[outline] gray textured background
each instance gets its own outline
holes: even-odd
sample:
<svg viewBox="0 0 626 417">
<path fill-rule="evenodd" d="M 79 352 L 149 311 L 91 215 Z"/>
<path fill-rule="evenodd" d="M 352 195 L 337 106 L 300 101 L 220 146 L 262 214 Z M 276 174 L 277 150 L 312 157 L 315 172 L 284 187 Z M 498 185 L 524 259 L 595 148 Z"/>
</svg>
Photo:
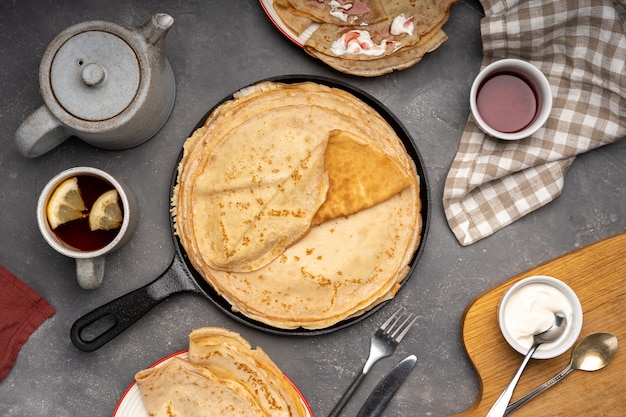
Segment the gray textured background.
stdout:
<svg viewBox="0 0 626 417">
<path fill-rule="evenodd" d="M 479 390 L 477 377 L 462 347 L 459 330 L 464 309 L 478 295 L 501 282 L 547 260 L 626 230 L 626 143 L 622 141 L 578 157 L 566 178 L 563 194 L 556 201 L 486 239 L 463 249 L 457 242 L 446 224 L 441 202 L 444 181 L 469 112 L 468 92 L 480 65 L 481 51 L 479 24 L 483 11 L 477 0 L 459 0 L 444 28 L 450 39 L 413 68 L 370 80 L 340 74 L 310 57 L 284 37 L 267 18 L 258 2 L 252 0 L 208 1 L 86 1 L 0 0 L 0 214 L 0 263 L 48 299 L 57 312 L 32 335 L 20 353 L 15 368 L 0 385 L 0 416 L 111 416 L 116 404 L 136 372 L 162 357 L 186 347 L 188 333 L 197 326 L 223 326 L 240 332 L 254 345 L 260 345 L 301 389 L 317 416 L 326 415 L 366 358 L 371 333 L 396 305 L 405 304 L 419 316 L 417 324 L 395 354 L 376 365 L 343 414 L 353 416 L 376 383 L 397 361 L 412 352 L 419 357 L 417 366 L 386 411 L 385 416 L 446 416 L 470 408 Z M 205 299 L 183 294 L 165 301 L 111 343 L 91 354 L 74 348 L 68 335 L 72 323 L 80 316 L 110 300 L 150 282 L 167 268 L 175 252 L 169 228 L 168 197 L 171 176 L 184 139 L 209 108 L 238 88 L 263 78 L 289 74 L 312 74 L 332 77 L 363 89 L 384 103 L 403 123 L 412 136 L 425 161 L 433 198 L 432 222 L 423 256 L 405 288 L 387 308 L 351 327 L 322 337 L 285 337 L 266 334 L 234 322 Z M 20 123 L 43 102 L 38 89 L 38 66 L 46 46 L 63 29 L 85 20 L 105 20 L 127 25 L 138 25 L 157 12 L 166 12 L 176 19 L 167 39 L 168 56 L 176 75 L 177 95 L 173 113 L 164 128 L 150 141 L 135 149 L 117 152 L 99 150 L 72 139 L 42 157 L 30 160 L 18 154 L 12 138 Z M 58 172 L 75 165 L 91 165 L 105 170 L 129 184 L 141 207 L 138 227 L 129 244 L 108 258 L 104 286 L 94 291 L 80 290 L 74 279 L 74 262 L 54 252 L 42 239 L 36 226 L 35 207 L 40 189 Z"/>
</svg>

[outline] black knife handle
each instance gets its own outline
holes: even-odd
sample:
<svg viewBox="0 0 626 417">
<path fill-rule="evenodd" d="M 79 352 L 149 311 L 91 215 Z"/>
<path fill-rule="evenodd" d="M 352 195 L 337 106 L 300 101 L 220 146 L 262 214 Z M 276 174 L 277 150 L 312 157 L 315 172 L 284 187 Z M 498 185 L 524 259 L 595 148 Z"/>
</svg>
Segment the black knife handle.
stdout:
<svg viewBox="0 0 626 417">
<path fill-rule="evenodd" d="M 365 403 L 359 411 L 356 417 L 379 417 L 385 409 L 391 399 L 408 376 L 413 368 L 417 360 L 416 355 L 410 355 L 395 366 L 377 385 L 367 399 Z"/>
</svg>

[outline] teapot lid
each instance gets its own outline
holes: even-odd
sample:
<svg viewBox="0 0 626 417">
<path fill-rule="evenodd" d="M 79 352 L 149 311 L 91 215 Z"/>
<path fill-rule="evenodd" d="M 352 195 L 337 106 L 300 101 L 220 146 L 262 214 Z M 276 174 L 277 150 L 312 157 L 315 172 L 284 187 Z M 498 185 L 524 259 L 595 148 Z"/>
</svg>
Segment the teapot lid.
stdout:
<svg viewBox="0 0 626 417">
<path fill-rule="evenodd" d="M 45 52 L 53 56 L 48 69 L 40 69 L 49 71 L 49 86 L 54 97 L 63 109 L 74 117 L 88 121 L 100 121 L 112 118 L 124 111 L 133 101 L 137 93 L 141 78 L 141 66 L 136 54 L 129 44 L 117 34 L 91 27 L 91 30 L 78 31 L 66 40 L 56 49 Z"/>
</svg>

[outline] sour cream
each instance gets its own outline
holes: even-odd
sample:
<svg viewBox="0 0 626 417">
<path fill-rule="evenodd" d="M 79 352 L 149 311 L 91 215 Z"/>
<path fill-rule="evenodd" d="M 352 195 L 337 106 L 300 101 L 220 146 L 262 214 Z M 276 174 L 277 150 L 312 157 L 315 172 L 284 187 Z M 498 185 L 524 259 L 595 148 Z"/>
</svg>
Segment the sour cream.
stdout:
<svg viewBox="0 0 626 417">
<path fill-rule="evenodd" d="M 377 44 L 373 41 L 369 32 L 362 30 L 352 30 L 345 33 L 331 44 L 331 50 L 335 55 L 340 56 L 346 53 L 355 54 L 361 54 L 371 56 L 380 56 L 384 54 L 388 47 L 396 45 L 396 43 L 392 41 L 384 40 L 379 44 Z"/>
<path fill-rule="evenodd" d="M 509 298 L 504 308 L 504 323 L 511 336 L 522 346 L 528 349 L 532 346 L 534 334 L 541 332 L 547 329 L 554 323 L 554 313 L 562 313 L 570 323 L 572 319 L 572 306 L 565 295 L 558 289 L 548 284 L 542 283 L 532 283 L 521 287 L 513 294 Z M 547 343 L 541 346 L 546 348 L 560 340 L 551 343 Z"/>
<path fill-rule="evenodd" d="M 404 14 L 401 14 L 396 17 L 393 20 L 390 27 L 390 33 L 396 36 L 404 34 L 412 35 L 415 27 L 415 25 L 413 21 L 413 17 L 406 18 Z"/>
<path fill-rule="evenodd" d="M 345 11 L 350 9 L 352 6 L 352 4 L 347 4 L 343 5 L 337 1 L 334 0 L 329 3 L 329 5 L 331 9 L 329 13 L 333 16 L 338 18 L 344 22 L 348 22 L 347 21 L 348 14 Z"/>
</svg>

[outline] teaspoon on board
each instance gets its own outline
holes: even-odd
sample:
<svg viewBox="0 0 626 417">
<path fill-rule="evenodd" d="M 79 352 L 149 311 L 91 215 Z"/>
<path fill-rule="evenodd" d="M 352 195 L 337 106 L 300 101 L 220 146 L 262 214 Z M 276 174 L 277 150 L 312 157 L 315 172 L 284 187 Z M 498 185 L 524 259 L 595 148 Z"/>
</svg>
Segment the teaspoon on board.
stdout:
<svg viewBox="0 0 626 417">
<path fill-rule="evenodd" d="M 617 337 L 610 333 L 593 333 L 581 339 L 573 349 L 571 361 L 565 369 L 546 382 L 524 396 L 512 403 L 507 407 L 504 415 L 507 416 L 532 399 L 564 378 L 570 373 L 575 370 L 592 371 L 600 370 L 610 363 L 616 352 L 618 347 L 618 341 Z"/>
</svg>

